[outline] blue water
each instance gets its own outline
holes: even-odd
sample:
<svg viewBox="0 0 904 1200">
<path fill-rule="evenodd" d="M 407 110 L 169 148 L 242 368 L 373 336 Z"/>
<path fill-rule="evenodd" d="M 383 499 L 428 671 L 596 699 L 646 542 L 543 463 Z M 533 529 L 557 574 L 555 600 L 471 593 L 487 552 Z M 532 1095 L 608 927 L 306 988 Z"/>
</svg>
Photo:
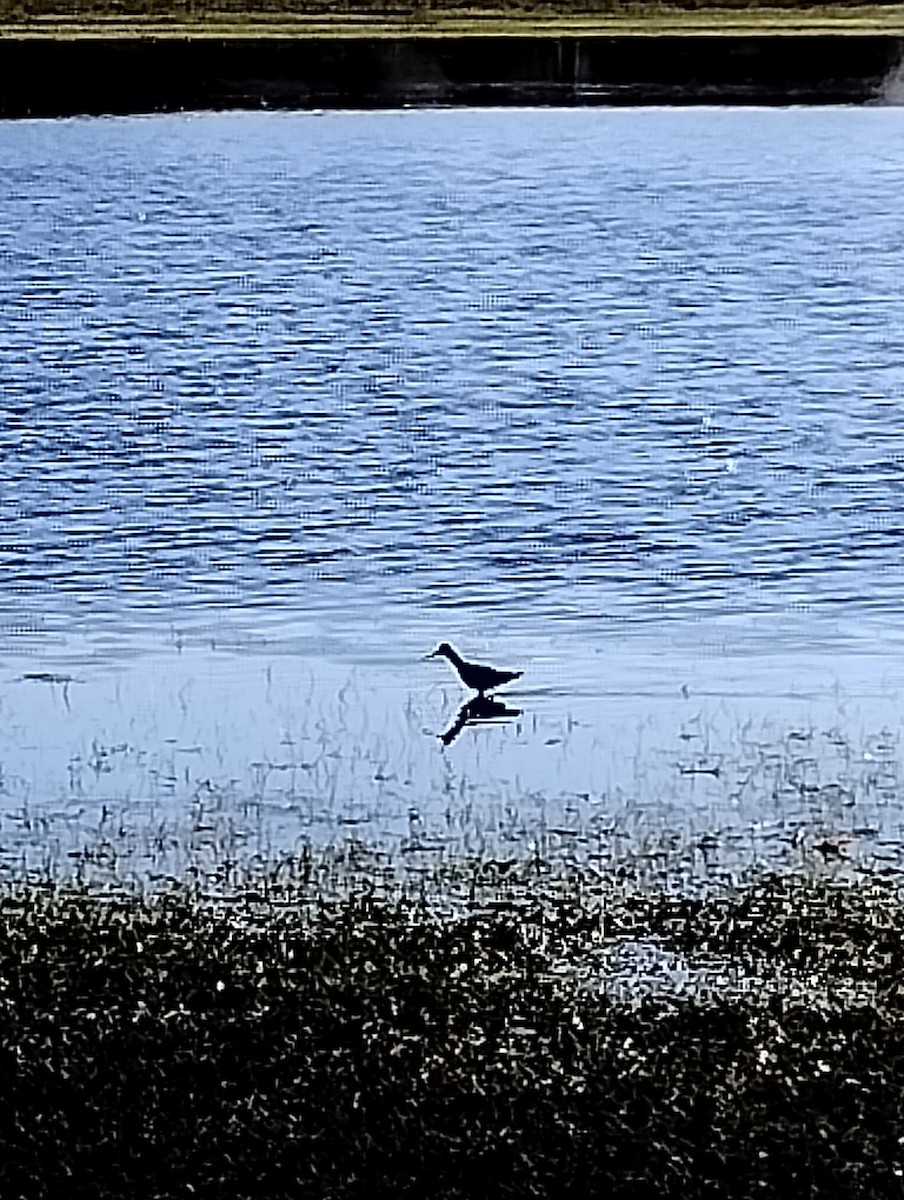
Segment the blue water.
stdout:
<svg viewBox="0 0 904 1200">
<path fill-rule="evenodd" d="M 726 745 L 748 721 L 776 721 L 768 737 L 850 721 L 854 750 L 895 722 L 904 675 L 899 615 L 904 607 L 904 378 L 900 315 L 904 308 L 904 112 L 880 109 L 521 111 L 199 115 L 0 124 L 0 646 L 9 674 L 5 702 L 9 812 L 53 794 L 72 802 L 73 772 L 100 746 L 108 769 L 81 772 L 85 813 L 111 801 L 133 806 L 165 776 L 176 780 L 161 802 L 213 779 L 247 796 L 254 761 L 300 771 L 280 747 L 316 740 L 346 766 L 308 790 L 379 819 L 455 787 L 520 803 L 527 791 L 589 793 L 622 810 L 657 788 L 684 805 L 653 759 L 674 765 L 688 720 L 724 730 Z M 442 638 L 475 656 L 524 667 L 519 721 L 464 731 L 451 761 L 435 744 L 463 698 L 445 664 L 421 659 Z M 151 768 L 165 745 L 184 745 L 188 766 Z M 393 801 L 383 785 L 391 774 L 408 781 Z M 283 806 L 290 827 L 300 806 L 295 790 Z M 720 792 L 706 801 L 718 811 L 736 801 Z"/>
</svg>

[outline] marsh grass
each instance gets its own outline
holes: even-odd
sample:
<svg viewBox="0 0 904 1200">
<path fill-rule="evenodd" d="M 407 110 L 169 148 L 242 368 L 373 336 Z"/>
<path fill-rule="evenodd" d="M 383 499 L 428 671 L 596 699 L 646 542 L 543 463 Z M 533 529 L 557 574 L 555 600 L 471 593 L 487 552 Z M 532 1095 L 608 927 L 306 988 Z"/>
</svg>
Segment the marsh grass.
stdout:
<svg viewBox="0 0 904 1200">
<path fill-rule="evenodd" d="M 741 729 L 732 753 L 699 721 L 663 752 L 658 776 L 639 771 L 630 794 L 501 795 L 490 805 L 457 784 L 414 807 L 403 793 L 325 813 L 315 789 L 264 763 L 252 789 L 187 778 L 170 797 L 113 768 L 84 777 L 73 795 L 45 804 L 7 791 L 0 879 L 0 1196 L 420 1197 L 625 1196 L 900 1196 L 904 1190 L 904 1038 L 899 748 L 888 733 L 856 739 L 798 728 L 778 740 Z M 128 755 L 95 754 L 112 767 Z"/>
<path fill-rule="evenodd" d="M 379 849 L 353 842 L 288 857 L 268 868 L 151 890 L 48 879 L 5 883 L 0 899 L 0 1109 L 2 1196 L 581 1196 L 748 1196 L 761 1195 L 900 1196 L 902 1188 L 901 1102 L 904 1083 L 904 1004 L 900 991 L 904 911 L 897 877 L 767 873 L 703 897 L 649 884 L 627 865 L 582 866 L 526 854 L 506 860 L 447 859 L 414 873 Z"/>
</svg>

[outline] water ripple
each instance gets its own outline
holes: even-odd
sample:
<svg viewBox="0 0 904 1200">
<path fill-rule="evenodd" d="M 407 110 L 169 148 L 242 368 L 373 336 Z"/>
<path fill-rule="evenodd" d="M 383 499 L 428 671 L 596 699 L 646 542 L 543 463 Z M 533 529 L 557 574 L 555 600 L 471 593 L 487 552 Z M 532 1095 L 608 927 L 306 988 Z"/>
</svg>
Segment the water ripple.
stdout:
<svg viewBox="0 0 904 1200">
<path fill-rule="evenodd" d="M 7 591 L 36 609 L 167 614 L 180 607 L 501 606 L 567 622 L 614 610 L 636 620 L 795 608 L 900 610 L 904 596 L 901 555 L 904 448 L 898 417 L 904 382 L 895 333 L 902 296 L 897 209 L 904 179 L 904 118 L 896 111 L 463 113 L 251 116 L 5 125 L 0 130 L 0 189 L 7 218 L 0 233 L 0 372 L 4 380 L 0 437 L 0 566 Z"/>
</svg>

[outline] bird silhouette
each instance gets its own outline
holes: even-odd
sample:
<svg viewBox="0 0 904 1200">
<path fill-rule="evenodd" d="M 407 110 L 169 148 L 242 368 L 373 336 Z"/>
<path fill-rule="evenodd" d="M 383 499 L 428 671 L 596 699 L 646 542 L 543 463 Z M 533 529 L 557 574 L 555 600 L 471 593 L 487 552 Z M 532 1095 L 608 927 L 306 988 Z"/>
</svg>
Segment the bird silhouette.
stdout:
<svg viewBox="0 0 904 1200">
<path fill-rule="evenodd" d="M 479 696 L 484 696 L 487 692 L 492 691 L 522 676 L 522 671 L 502 671 L 490 666 L 466 662 L 449 643 L 443 642 L 428 658 L 440 656 L 447 658 L 455 668 L 463 684 L 477 692 Z"/>
<path fill-rule="evenodd" d="M 467 726 L 475 726 L 481 724 L 499 724 L 521 715 L 521 709 L 508 707 L 504 702 L 492 696 L 488 696 L 481 693 L 468 699 L 462 706 L 453 724 L 443 733 L 438 735 L 444 746 L 449 746 Z"/>
</svg>

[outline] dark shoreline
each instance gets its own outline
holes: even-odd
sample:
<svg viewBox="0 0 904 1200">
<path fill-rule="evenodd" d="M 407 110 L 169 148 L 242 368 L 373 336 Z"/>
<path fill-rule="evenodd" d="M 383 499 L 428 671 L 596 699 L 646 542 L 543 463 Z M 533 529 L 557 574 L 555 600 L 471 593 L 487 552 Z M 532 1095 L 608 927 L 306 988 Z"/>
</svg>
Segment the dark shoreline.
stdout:
<svg viewBox="0 0 904 1200">
<path fill-rule="evenodd" d="M 210 892 L 175 884 L 155 894 L 35 880 L 0 888 L 0 1121 L 3 1127 L 0 1191 L 5 1196 L 317 1197 L 632 1197 L 900 1197 L 904 1172 L 900 1117 L 904 1093 L 904 1029 L 901 979 L 904 912 L 899 884 L 868 872 L 856 880 L 772 875 L 705 900 L 638 886 L 630 871 L 554 870 L 538 860 L 465 864 L 427 889 L 389 884 L 378 863 L 338 857 L 287 863 L 273 874 Z M 635 954 L 625 987 L 613 988 L 619 952 Z M 638 946 L 658 954 L 645 972 Z"/>
<path fill-rule="evenodd" d="M 222 39 L 87 38 L 70 40 L 0 40 L 0 118 L 47 117 L 236 109 L 364 109 L 422 106 L 718 104 L 722 105 L 863 104 L 882 102 L 884 84 L 904 57 L 904 40 L 887 36 L 766 36 L 711 36 L 362 38 Z"/>
</svg>

